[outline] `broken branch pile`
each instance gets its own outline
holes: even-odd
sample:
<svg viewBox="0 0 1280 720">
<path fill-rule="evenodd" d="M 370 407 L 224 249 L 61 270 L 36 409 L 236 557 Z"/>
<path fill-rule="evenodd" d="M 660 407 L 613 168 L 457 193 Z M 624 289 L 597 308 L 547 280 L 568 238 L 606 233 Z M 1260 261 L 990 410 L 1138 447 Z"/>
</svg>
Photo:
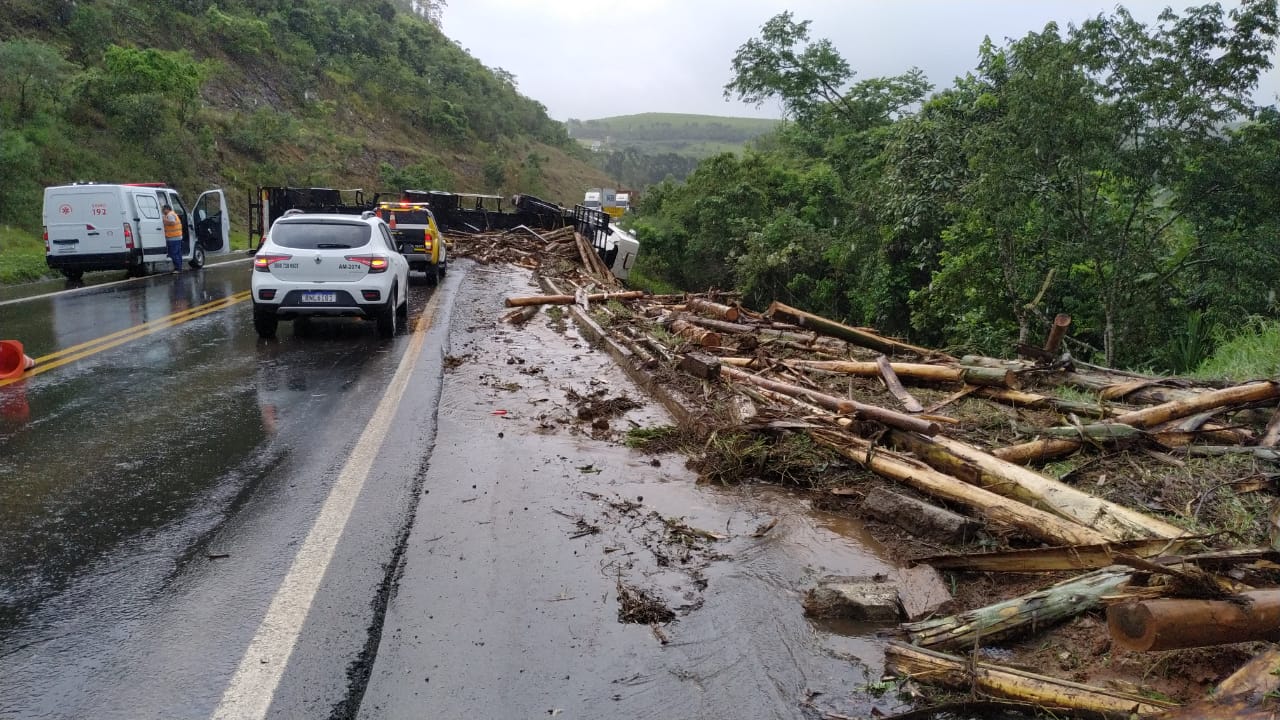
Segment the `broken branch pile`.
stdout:
<svg viewBox="0 0 1280 720">
<path fill-rule="evenodd" d="M 634 369 L 704 405 L 672 414 L 700 421 L 682 430 L 703 440 L 703 465 L 724 481 L 726 468 L 741 468 L 741 479 L 780 478 L 812 488 L 826 508 L 847 507 L 875 522 L 902 564 L 929 563 L 950 575 L 962 613 L 902 625 L 903 643 L 889 653 L 888 670 L 900 677 L 1060 708 L 1111 714 L 1167 712 L 1172 704 L 1069 682 L 1059 688 L 1043 676 L 941 655 L 934 650 L 968 651 L 994 645 L 1036 653 L 1019 642 L 1051 632 L 1083 614 L 1107 612 L 1113 639 L 1094 639 L 1129 652 L 1277 639 L 1279 565 L 1270 549 L 1280 542 L 1280 518 L 1272 523 L 1268 511 L 1275 498 L 1278 383 L 1267 379 L 1234 385 L 1181 378 L 1140 377 L 1039 351 L 1024 360 L 948 355 L 777 303 L 755 313 L 724 292 L 667 296 L 598 291 L 601 283 L 581 267 L 560 277 L 561 297 L 511 298 L 509 306 L 570 302 L 586 313 Z M 544 274 L 552 259 L 572 259 L 574 240 L 561 233 L 536 261 Z M 762 444 L 778 450 L 764 465 L 734 456 Z M 903 512 L 857 506 L 870 499 L 903 504 Z M 1028 592 L 1027 573 L 1057 573 Z M 1060 315 L 1046 331 L 1061 337 L 1068 322 Z M 986 594 L 968 588 L 980 577 Z"/>
</svg>

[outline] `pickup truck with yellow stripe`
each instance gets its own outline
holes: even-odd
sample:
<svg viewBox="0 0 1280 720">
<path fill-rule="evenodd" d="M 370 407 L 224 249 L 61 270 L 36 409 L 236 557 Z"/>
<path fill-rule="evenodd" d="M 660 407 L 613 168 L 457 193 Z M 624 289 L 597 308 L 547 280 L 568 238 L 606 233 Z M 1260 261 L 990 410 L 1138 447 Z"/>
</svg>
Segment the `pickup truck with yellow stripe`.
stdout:
<svg viewBox="0 0 1280 720">
<path fill-rule="evenodd" d="M 447 245 L 439 228 L 434 214 L 427 203 L 402 201 L 377 202 L 375 213 L 387 222 L 399 250 L 409 263 L 410 270 L 426 273 L 429 283 L 438 283 L 444 276 L 447 269 Z"/>
</svg>

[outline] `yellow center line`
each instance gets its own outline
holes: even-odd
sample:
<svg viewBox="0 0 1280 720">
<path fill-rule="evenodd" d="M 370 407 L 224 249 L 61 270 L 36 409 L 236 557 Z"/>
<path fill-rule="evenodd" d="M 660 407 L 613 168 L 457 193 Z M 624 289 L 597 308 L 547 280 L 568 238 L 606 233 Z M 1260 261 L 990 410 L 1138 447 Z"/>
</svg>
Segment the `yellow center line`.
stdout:
<svg viewBox="0 0 1280 720">
<path fill-rule="evenodd" d="M 0 380 L 0 388 L 18 381 L 62 366 L 131 341 L 190 321 L 226 308 L 248 299 L 250 295 L 248 290 L 230 296 L 136 326 L 112 333 L 97 339 L 78 344 L 36 359 L 36 367 L 18 377 Z"/>
</svg>

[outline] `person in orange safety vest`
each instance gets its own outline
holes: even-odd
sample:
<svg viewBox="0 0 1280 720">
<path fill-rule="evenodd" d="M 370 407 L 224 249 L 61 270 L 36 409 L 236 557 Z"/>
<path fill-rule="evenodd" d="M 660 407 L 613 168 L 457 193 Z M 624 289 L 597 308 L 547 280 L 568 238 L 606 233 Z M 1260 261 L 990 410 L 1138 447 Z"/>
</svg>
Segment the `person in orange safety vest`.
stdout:
<svg viewBox="0 0 1280 720">
<path fill-rule="evenodd" d="M 181 273 L 182 253 L 182 227 L 180 219 L 169 204 L 162 206 L 162 219 L 168 254 L 173 264 L 173 273 Z"/>
</svg>

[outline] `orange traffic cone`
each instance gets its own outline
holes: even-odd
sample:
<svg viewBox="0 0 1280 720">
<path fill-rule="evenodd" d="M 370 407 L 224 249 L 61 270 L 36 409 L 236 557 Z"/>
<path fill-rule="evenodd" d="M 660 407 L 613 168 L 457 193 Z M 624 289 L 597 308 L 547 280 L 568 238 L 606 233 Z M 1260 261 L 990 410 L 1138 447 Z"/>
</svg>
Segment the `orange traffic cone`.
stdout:
<svg viewBox="0 0 1280 720">
<path fill-rule="evenodd" d="M 395 214 L 393 211 L 389 215 L 389 229 L 393 230 L 397 229 Z"/>
<path fill-rule="evenodd" d="M 35 361 L 24 353 L 24 349 L 21 342 L 14 340 L 0 340 L 0 379 L 8 379 L 17 377 L 35 366 Z"/>
</svg>

